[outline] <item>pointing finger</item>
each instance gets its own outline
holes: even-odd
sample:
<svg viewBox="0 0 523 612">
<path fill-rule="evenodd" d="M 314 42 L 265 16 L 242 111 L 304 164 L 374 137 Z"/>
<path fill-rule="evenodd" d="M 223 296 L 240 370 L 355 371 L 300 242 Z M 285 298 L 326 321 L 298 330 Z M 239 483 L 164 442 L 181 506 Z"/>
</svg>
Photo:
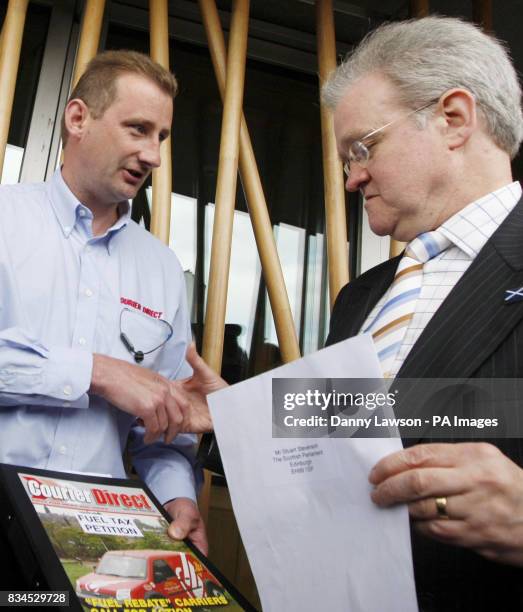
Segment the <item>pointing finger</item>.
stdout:
<svg viewBox="0 0 523 612">
<path fill-rule="evenodd" d="M 189 364 L 192 368 L 195 375 L 206 376 L 210 375 L 214 377 L 216 375 L 214 372 L 207 364 L 204 360 L 198 353 L 194 342 L 191 342 L 187 350 L 186 359 Z"/>
</svg>

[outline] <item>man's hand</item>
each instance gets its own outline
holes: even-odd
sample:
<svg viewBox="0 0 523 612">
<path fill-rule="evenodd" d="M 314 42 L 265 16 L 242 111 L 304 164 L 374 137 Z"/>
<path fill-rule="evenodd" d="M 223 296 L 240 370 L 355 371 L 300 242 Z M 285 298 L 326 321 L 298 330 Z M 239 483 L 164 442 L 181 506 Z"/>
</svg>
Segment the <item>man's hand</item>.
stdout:
<svg viewBox="0 0 523 612">
<path fill-rule="evenodd" d="M 188 498 L 177 498 L 163 505 L 173 519 L 168 529 L 168 535 L 175 540 L 181 540 L 187 538 L 206 556 L 208 552 L 208 543 L 206 533 L 205 525 L 195 502 Z"/>
<path fill-rule="evenodd" d="M 142 421 L 146 431 L 144 438 L 144 443 L 149 443 L 157 439 L 160 435 L 164 434 L 164 442 L 170 443 L 182 426 L 184 418 L 172 388 L 172 382 L 155 372 L 122 360 L 95 353 L 93 357 L 93 368 L 90 391 L 103 397 L 112 404 L 122 410 L 135 416 Z"/>
<path fill-rule="evenodd" d="M 376 487 L 370 496 L 378 506 L 388 506 L 403 502 L 408 504 L 410 514 L 420 532 L 445 543 L 471 548 L 488 559 L 515 565 L 523 566 L 523 470 L 504 455 L 493 445 L 485 443 L 467 443 L 445 444 L 421 444 L 392 454 L 377 462 L 369 476 L 369 480 Z M 435 498 L 445 497 L 447 519 L 438 515 Z"/>
<path fill-rule="evenodd" d="M 193 370 L 193 375 L 189 378 L 172 382 L 175 389 L 174 394 L 182 410 L 184 420 L 179 431 L 190 433 L 204 433 L 212 431 L 213 427 L 206 396 L 210 393 L 228 386 L 226 382 L 208 366 L 198 354 L 193 342 L 187 350 L 186 359 Z"/>
</svg>

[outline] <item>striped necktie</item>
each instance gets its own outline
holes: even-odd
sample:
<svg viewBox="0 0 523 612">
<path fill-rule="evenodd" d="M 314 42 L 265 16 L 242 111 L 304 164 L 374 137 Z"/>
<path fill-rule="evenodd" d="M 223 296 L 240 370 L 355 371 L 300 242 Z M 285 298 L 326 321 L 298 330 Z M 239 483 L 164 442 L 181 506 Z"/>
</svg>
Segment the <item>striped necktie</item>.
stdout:
<svg viewBox="0 0 523 612">
<path fill-rule="evenodd" d="M 436 256 L 449 247 L 452 243 L 438 230 L 421 234 L 408 244 L 398 267 L 386 301 L 372 323 L 364 331 L 372 334 L 379 360 L 385 377 L 391 377 L 393 364 L 403 341 L 406 331 L 415 311 L 415 307 L 421 291 L 424 263 Z"/>
</svg>

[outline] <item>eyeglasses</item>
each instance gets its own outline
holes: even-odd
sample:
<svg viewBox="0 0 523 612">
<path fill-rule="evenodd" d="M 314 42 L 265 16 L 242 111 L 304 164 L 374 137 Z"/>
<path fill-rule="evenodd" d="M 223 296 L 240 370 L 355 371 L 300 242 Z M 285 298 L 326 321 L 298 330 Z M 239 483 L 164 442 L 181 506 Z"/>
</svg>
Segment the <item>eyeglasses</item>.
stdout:
<svg viewBox="0 0 523 612">
<path fill-rule="evenodd" d="M 170 323 L 163 319 L 156 319 L 157 322 L 164 325 L 165 329 L 165 339 L 153 348 L 147 351 L 135 350 L 134 346 L 129 338 L 128 334 L 124 333 L 122 326 L 122 321 L 124 314 L 134 314 L 129 308 L 124 307 L 121 312 L 119 324 L 120 328 L 120 339 L 126 348 L 133 356 L 136 363 L 140 363 L 144 360 L 144 356 L 153 352 L 159 349 L 167 343 L 173 334 L 173 329 Z"/>
<path fill-rule="evenodd" d="M 372 131 L 364 136 L 360 139 L 352 142 L 348 151 L 348 156 L 343 165 L 343 169 L 346 176 L 348 177 L 350 173 L 350 164 L 354 162 L 358 163 L 361 167 L 365 168 L 367 165 L 370 158 L 370 148 L 374 145 L 365 145 L 364 141 L 381 132 L 392 125 L 413 115 L 423 110 L 436 103 L 439 99 L 439 97 L 422 106 L 408 113 L 389 122 L 383 126 Z"/>
</svg>

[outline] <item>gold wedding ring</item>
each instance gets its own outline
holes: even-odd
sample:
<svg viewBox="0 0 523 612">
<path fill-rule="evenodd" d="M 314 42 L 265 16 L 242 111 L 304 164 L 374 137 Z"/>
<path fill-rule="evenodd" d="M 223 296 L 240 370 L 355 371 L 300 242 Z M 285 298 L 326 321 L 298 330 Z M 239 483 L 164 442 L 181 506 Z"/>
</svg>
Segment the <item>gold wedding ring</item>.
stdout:
<svg viewBox="0 0 523 612">
<path fill-rule="evenodd" d="M 447 512 L 447 497 L 436 497 L 435 500 L 436 507 L 438 518 L 443 519 L 449 519 L 449 516 Z"/>
</svg>

